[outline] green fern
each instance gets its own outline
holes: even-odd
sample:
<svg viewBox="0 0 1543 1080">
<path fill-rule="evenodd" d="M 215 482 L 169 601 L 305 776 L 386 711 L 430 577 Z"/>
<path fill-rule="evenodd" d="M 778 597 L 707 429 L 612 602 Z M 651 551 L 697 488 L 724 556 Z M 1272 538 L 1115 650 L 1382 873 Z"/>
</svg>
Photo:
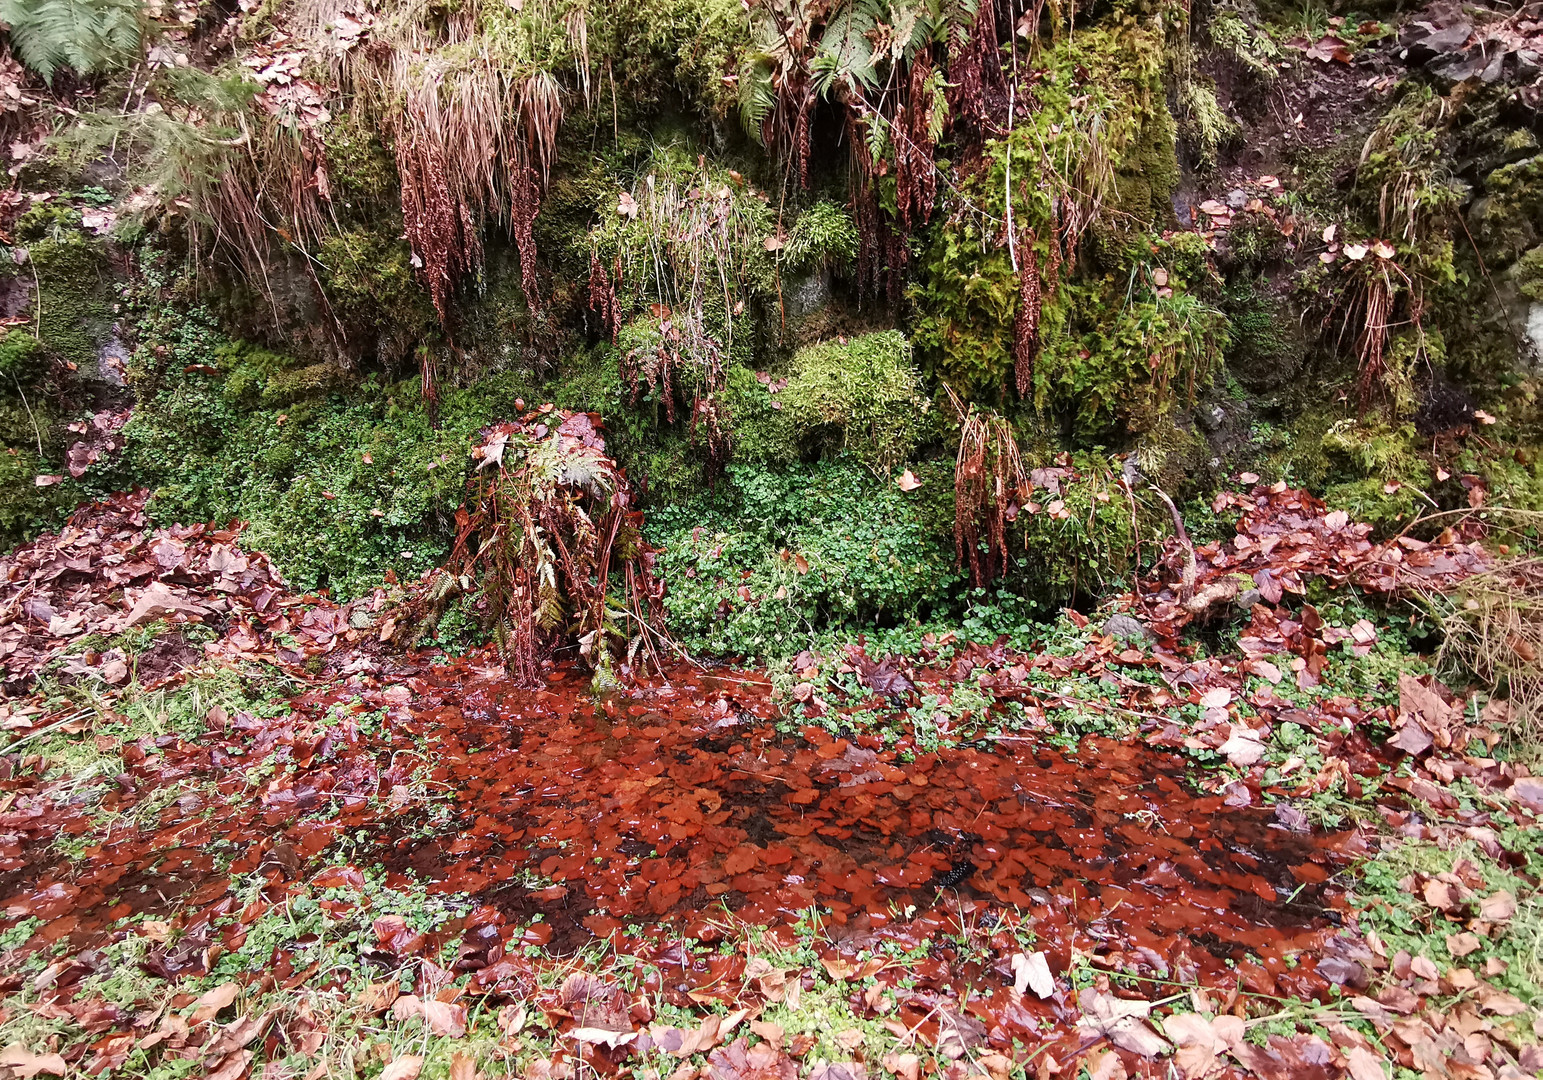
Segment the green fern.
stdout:
<svg viewBox="0 0 1543 1080">
<path fill-rule="evenodd" d="M 69 68 L 83 76 L 116 66 L 140 48 L 142 8 L 138 0 L 0 0 L 0 22 L 8 24 L 10 41 L 21 62 L 49 82 L 60 68 Z"/>
</svg>

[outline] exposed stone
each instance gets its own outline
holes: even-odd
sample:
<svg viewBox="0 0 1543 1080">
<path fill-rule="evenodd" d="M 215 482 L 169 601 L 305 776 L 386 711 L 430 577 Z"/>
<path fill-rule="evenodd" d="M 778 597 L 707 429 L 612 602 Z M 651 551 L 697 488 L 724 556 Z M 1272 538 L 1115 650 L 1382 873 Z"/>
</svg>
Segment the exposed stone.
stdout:
<svg viewBox="0 0 1543 1080">
<path fill-rule="evenodd" d="M 1111 616 L 1102 627 L 1103 635 L 1129 641 L 1144 643 L 1155 640 L 1155 635 L 1141 622 L 1132 616 L 1123 613 Z"/>
</svg>

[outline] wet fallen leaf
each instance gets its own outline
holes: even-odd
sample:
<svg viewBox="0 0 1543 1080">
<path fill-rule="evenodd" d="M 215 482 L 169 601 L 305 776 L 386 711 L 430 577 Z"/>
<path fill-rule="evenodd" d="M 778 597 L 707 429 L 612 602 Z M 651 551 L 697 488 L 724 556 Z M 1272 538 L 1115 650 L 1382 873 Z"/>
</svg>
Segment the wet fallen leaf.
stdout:
<svg viewBox="0 0 1543 1080">
<path fill-rule="evenodd" d="M 766 1043 L 750 1046 L 744 1037 L 709 1053 L 707 1073 L 711 1080 L 795 1080 L 798 1074 L 796 1063 L 779 1049 Z"/>
<path fill-rule="evenodd" d="M 850 1053 L 854 1051 L 863 1044 L 865 1036 L 863 1032 L 857 1029 L 847 1029 L 836 1033 L 834 1037 L 837 1044 Z"/>
<path fill-rule="evenodd" d="M 785 1034 L 783 1026 L 771 1022 L 754 1020 L 749 1025 L 752 1032 L 774 1046 L 781 1047 Z"/>
<path fill-rule="evenodd" d="M 1251 766 L 1263 757 L 1265 750 L 1260 734 L 1243 722 L 1230 725 L 1228 739 L 1217 749 L 1232 765 L 1243 768 Z"/>
<path fill-rule="evenodd" d="M 245 1075 L 254 1056 L 253 1052 L 249 1050 L 241 1050 L 228 1055 L 206 1074 L 204 1080 L 238 1080 Z"/>
<path fill-rule="evenodd" d="M 1351 1080 L 1387 1080 L 1387 1074 L 1384 1070 L 1382 1059 L 1363 1047 L 1356 1046 L 1346 1053 L 1348 1074 Z"/>
<path fill-rule="evenodd" d="M 1174 1061 L 1181 1075 L 1188 1080 L 1198 1080 L 1217 1068 L 1217 1057 L 1225 1048 L 1217 1038 L 1209 1019 L 1196 1013 L 1171 1015 L 1162 1021 L 1163 1031 L 1176 1047 Z"/>
<path fill-rule="evenodd" d="M 1021 994 L 1027 989 L 1032 989 L 1037 996 L 1042 999 L 1052 997 L 1056 988 L 1044 952 L 1037 951 L 1030 953 L 1015 953 L 1011 959 L 1011 965 L 1014 975 L 1014 989 Z"/>
<path fill-rule="evenodd" d="M 896 482 L 900 489 L 905 492 L 911 492 L 923 485 L 910 469 L 906 469 Z"/>
<path fill-rule="evenodd" d="M 1089 1080 L 1127 1080 L 1128 1073 L 1119 1055 L 1113 1051 L 1105 1050 L 1096 1054 L 1092 1063 L 1088 1068 Z"/>
<path fill-rule="evenodd" d="M 255 1017 L 244 1017 L 237 1020 L 222 1030 L 217 1038 L 205 1052 L 210 1055 L 226 1055 L 245 1048 L 265 1030 L 276 1014 L 276 1010 L 269 1010 Z"/>
<path fill-rule="evenodd" d="M 461 1053 L 456 1053 L 451 1060 L 449 1071 L 449 1080 L 480 1080 L 481 1075 L 476 1066 L 475 1058 L 469 1055 Z"/>
<path fill-rule="evenodd" d="M 601 1028 L 581 1027 L 568 1032 L 569 1036 L 580 1042 L 606 1046 L 611 1049 L 630 1043 L 636 1039 L 638 1033 L 634 1031 L 615 1031 Z"/>
<path fill-rule="evenodd" d="M 1480 901 L 1480 913 L 1484 919 L 1494 922 L 1503 922 L 1510 919 L 1516 914 L 1517 908 L 1515 897 L 1509 891 L 1500 891 Z"/>
<path fill-rule="evenodd" d="M 1084 989 L 1077 997 L 1082 1013 L 1078 1020 L 1079 1029 L 1106 1037 L 1114 1046 L 1148 1057 L 1155 1057 L 1171 1049 L 1170 1044 L 1156 1033 L 1146 1021 L 1151 1009 L 1149 1001 L 1118 998 L 1094 989 Z"/>
<path fill-rule="evenodd" d="M 1011 1073 L 1014 1061 L 1004 1055 L 998 1053 L 984 1054 L 978 1059 L 977 1063 L 991 1080 L 1007 1080 Z"/>
<path fill-rule="evenodd" d="M 1486 984 L 1477 988 L 1476 995 L 1481 1009 L 1486 1012 L 1501 1016 L 1515 1016 L 1528 1012 L 1527 1006 L 1516 997 Z"/>
<path fill-rule="evenodd" d="M 1453 935 L 1447 935 L 1446 942 L 1448 950 L 1453 957 L 1463 957 L 1477 951 L 1482 946 L 1482 942 L 1475 934 L 1464 932 Z"/>
<path fill-rule="evenodd" d="M 900 1080 L 920 1080 L 921 1063 L 918 1055 L 890 1053 L 884 1056 L 881 1062 L 884 1068 L 890 1071 Z"/>
<path fill-rule="evenodd" d="M 371 983 L 356 996 L 359 1004 L 367 1013 L 377 1014 L 390 1007 L 400 995 L 400 983 L 393 981 Z"/>
</svg>

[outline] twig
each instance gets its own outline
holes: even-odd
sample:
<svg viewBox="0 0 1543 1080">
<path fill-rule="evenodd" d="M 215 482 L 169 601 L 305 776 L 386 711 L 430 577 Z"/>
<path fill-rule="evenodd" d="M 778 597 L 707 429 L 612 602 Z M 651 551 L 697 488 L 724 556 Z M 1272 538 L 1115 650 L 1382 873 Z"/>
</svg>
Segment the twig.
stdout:
<svg viewBox="0 0 1543 1080">
<path fill-rule="evenodd" d="M 1163 490 L 1153 483 L 1149 488 L 1161 498 L 1168 508 L 1175 526 L 1177 537 L 1185 550 L 1186 560 L 1181 581 L 1180 600 L 1187 600 L 1193 595 L 1197 578 L 1197 560 L 1194 547 L 1188 534 L 1180 513 L 1173 501 Z"/>
<path fill-rule="evenodd" d="M 14 372 L 12 372 L 13 382 L 16 386 L 21 400 L 34 429 L 37 442 L 39 462 L 39 468 L 43 463 L 44 452 L 40 428 L 31 409 L 21 385 Z"/>
</svg>

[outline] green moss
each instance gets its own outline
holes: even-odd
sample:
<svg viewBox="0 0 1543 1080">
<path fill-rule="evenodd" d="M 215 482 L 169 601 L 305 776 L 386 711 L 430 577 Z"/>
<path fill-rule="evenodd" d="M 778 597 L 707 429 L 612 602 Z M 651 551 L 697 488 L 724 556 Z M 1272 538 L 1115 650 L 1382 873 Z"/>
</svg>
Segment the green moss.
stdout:
<svg viewBox="0 0 1543 1080">
<path fill-rule="evenodd" d="M 908 340 L 899 331 L 886 331 L 844 340 L 828 341 L 803 349 L 795 356 L 786 387 L 777 395 L 804 452 L 816 447 L 830 454 L 845 449 L 878 473 L 889 471 L 906 458 L 916 443 L 918 417 L 924 406 Z"/>
<path fill-rule="evenodd" d="M 1289 313 L 1261 293 L 1258 283 L 1246 278 L 1236 278 L 1225 291 L 1223 308 L 1229 320 L 1225 350 L 1227 366 L 1247 387 L 1266 389 L 1278 386 L 1295 372 L 1301 363 L 1301 346 L 1295 342 Z"/>
<path fill-rule="evenodd" d="M 1036 108 L 1008 138 L 987 141 L 985 165 L 963 181 L 948 218 L 934 227 L 921 255 L 918 281 L 911 293 L 918 312 L 913 338 L 928 367 L 964 395 L 999 399 L 1013 363 L 1012 334 L 1020 296 L 1017 272 L 1002 234 L 1011 174 L 1015 230 L 1033 233 L 1037 265 L 1043 270 L 1060 262 L 1050 252 L 1051 219 L 1058 200 L 1074 199 L 1092 218 L 1094 264 L 1079 271 L 1096 281 L 1102 273 L 1124 278 L 1133 238 L 1170 215 L 1169 199 L 1179 179 L 1174 124 L 1166 103 L 1163 74 L 1165 56 L 1161 27 L 1115 16 L 1058 43 L 1046 58 L 1047 75 L 1035 86 Z M 1042 314 L 1040 334 L 1042 351 L 1059 349 L 1057 319 Z M 1055 306 L 1075 283 L 1064 281 L 1047 303 Z"/>
<path fill-rule="evenodd" d="M 857 259 L 858 235 L 850 211 L 827 200 L 820 200 L 798 215 L 790 232 L 782 257 L 784 265 L 793 270 L 849 265 Z"/>
<path fill-rule="evenodd" d="M 0 394 L 18 385 L 30 388 L 48 372 L 47 358 L 40 342 L 31 334 L 23 330 L 13 329 L 0 339 Z"/>
<path fill-rule="evenodd" d="M 1540 239 L 1538 222 L 1543 219 L 1543 155 L 1497 168 L 1484 179 L 1485 195 L 1469 212 L 1476 238 L 1492 266 L 1503 266 L 1537 244 Z"/>
<path fill-rule="evenodd" d="M 1095 442 L 1118 434 L 1146 432 L 1165 418 L 1173 400 L 1189 400 L 1219 371 L 1226 328 L 1226 317 L 1204 297 L 1215 289 L 1215 272 L 1188 240 L 1133 243 L 1128 271 L 1096 281 L 1064 284 L 1042 315 L 1043 347 L 1033 373 L 1036 407 L 1068 421 L 1078 438 Z"/>
<path fill-rule="evenodd" d="M 1259 80 L 1272 83 L 1279 73 L 1276 63 L 1280 55 L 1279 49 L 1269 35 L 1253 27 L 1237 9 L 1218 6 L 1205 25 L 1205 32 L 1215 46 L 1230 56 L 1246 71 Z"/>
<path fill-rule="evenodd" d="M 45 529 L 57 527 L 80 497 L 79 488 L 67 478 L 61 483 L 40 487 L 34 482 L 37 476 L 47 471 L 37 457 L 34 450 L 16 446 L 0 448 L 0 546 L 8 547 L 28 541 Z"/>
<path fill-rule="evenodd" d="M 214 329 L 208 313 L 182 296 L 180 278 L 163 276 L 153 260 L 146 265 L 147 285 L 130 297 L 142 341 L 128 367 L 139 400 L 124 434 L 128 444 L 122 455 L 87 474 L 97 491 L 144 484 L 154 491 L 149 512 L 157 522 L 239 519 L 250 523 L 244 542 L 271 555 L 284 578 L 300 588 L 326 586 L 347 597 L 376 586 L 387 569 L 413 578 L 446 554 L 453 531 L 453 511 L 462 498 L 470 436 L 487 422 L 514 414 L 515 397 L 535 398 L 532 386 L 514 374 L 486 377 L 464 389 L 442 385 L 437 426 L 429 414 L 416 378 L 390 385 L 377 375 L 348 379 L 336 365 L 307 363 L 251 343 L 227 341 Z"/>
<path fill-rule="evenodd" d="M 1543 302 L 1543 244 L 1530 249 L 1522 255 L 1517 264 L 1517 272 L 1520 293 L 1534 302 Z"/>
<path fill-rule="evenodd" d="M 1390 527 L 1409 521 L 1417 512 L 1430 506 L 1419 494 L 1430 487 L 1435 477 L 1429 464 L 1420 454 L 1420 440 L 1412 424 L 1393 425 L 1376 418 L 1347 418 L 1332 425 L 1324 434 L 1321 445 L 1328 466 L 1323 491 L 1325 501 L 1350 513 L 1355 520 L 1367 521 L 1380 527 Z"/>
<path fill-rule="evenodd" d="M 399 181 L 393 156 L 383 143 L 374 125 L 357 110 L 349 110 L 322 128 L 329 178 L 334 187 L 334 202 L 351 218 L 368 223 L 373 215 L 385 211 L 388 217 L 400 217 Z"/>
<path fill-rule="evenodd" d="M 799 460 L 801 453 L 798 434 L 786 413 L 785 402 L 769 392 L 766 384 L 758 379 L 756 373 L 745 367 L 736 366 L 728 372 L 723 399 L 733 430 L 733 454 L 736 461 L 757 464 L 786 464 Z"/>
<path fill-rule="evenodd" d="M 411 264 L 411 248 L 399 235 L 387 236 L 381 231 L 360 228 L 329 235 L 322 242 L 316 255 L 323 268 L 323 283 L 336 315 L 348 326 L 364 330 L 375 338 L 397 343 L 391 354 L 396 358 L 406 352 L 404 336 L 424 335 L 434 324 L 433 312 L 426 294 Z"/>
<path fill-rule="evenodd" d="M 1221 108 L 1214 85 L 1191 76 L 1182 83 L 1181 93 L 1184 127 L 1184 133 L 1197 152 L 1200 163 L 1207 168 L 1215 166 L 1219 149 L 1239 134 L 1240 126 Z"/>
<path fill-rule="evenodd" d="M 1135 545 L 1131 503 L 1117 483 L 1119 474 L 1107 460 L 1091 455 L 1077 455 L 1073 462 L 1078 479 L 1061 482 L 1059 495 L 1037 494 L 1041 509 L 1032 513 L 1021 513 L 1009 539 L 1017 560 L 1005 579 L 1023 595 L 1037 602 L 1044 616 L 1081 598 L 1096 598 L 1128 580 L 1133 568 Z"/>
<path fill-rule="evenodd" d="M 78 231 L 51 231 L 47 237 L 33 241 L 27 249 L 40 287 L 36 306 L 40 339 L 48 353 L 87 372 L 95 369 L 99 347 L 109 332 L 112 316 L 107 297 L 108 266 L 99 245 Z"/>
</svg>

